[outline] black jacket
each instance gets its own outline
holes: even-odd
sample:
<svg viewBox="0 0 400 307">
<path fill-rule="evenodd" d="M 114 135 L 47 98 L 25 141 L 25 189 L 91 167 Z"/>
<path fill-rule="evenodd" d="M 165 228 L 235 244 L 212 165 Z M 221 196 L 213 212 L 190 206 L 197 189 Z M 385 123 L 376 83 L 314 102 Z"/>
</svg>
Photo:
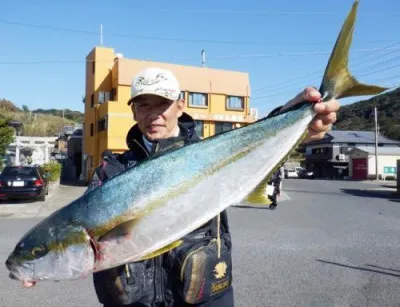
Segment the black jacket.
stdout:
<svg viewBox="0 0 400 307">
<path fill-rule="evenodd" d="M 99 272 L 93 275 L 94 285 L 99 301 L 106 306 L 154 307 L 209 306 L 233 307 L 231 244 L 227 215 L 224 210 L 220 215 L 185 237 L 184 244 L 167 253 L 151 259 L 125 265 L 117 268 Z M 184 113 L 179 119 L 180 133 L 178 137 L 174 137 L 154 143 L 151 152 L 147 151 L 142 138 L 142 134 L 137 125 L 133 126 L 128 133 L 126 140 L 129 150 L 121 154 L 104 157 L 105 163 L 98 167 L 92 180 L 91 188 L 98 185 L 127 168 L 133 167 L 139 162 L 150 156 L 163 153 L 171 149 L 201 140 L 195 132 L 195 124 L 193 120 L 188 114 Z M 220 230 L 220 258 L 216 257 L 216 239 L 218 226 Z M 214 272 L 220 270 L 220 277 Z"/>
</svg>

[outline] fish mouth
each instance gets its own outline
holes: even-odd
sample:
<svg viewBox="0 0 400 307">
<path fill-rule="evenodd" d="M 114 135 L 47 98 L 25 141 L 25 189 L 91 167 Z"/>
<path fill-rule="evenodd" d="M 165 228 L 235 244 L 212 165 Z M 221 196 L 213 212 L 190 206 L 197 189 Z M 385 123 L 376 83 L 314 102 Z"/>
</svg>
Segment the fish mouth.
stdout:
<svg viewBox="0 0 400 307">
<path fill-rule="evenodd" d="M 9 278 L 15 280 L 19 281 L 21 280 L 18 276 L 15 271 L 11 271 L 9 274 Z"/>
<path fill-rule="evenodd" d="M 9 278 L 13 279 L 14 280 L 26 281 L 30 281 L 30 279 L 25 277 L 28 275 L 23 273 L 25 272 L 29 272 L 32 265 L 28 263 L 20 264 L 9 259 L 7 259 L 6 264 L 7 269 L 10 271 L 9 274 Z"/>
</svg>

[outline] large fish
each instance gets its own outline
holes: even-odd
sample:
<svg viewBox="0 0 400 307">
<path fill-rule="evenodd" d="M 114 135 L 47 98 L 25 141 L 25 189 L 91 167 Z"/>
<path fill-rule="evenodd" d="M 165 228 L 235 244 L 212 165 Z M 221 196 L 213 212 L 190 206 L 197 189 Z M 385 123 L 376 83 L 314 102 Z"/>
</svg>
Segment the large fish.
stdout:
<svg viewBox="0 0 400 307">
<path fill-rule="evenodd" d="M 244 201 L 257 203 L 266 201 L 265 189 L 269 178 L 303 139 L 310 123 L 315 115 L 310 103 L 304 102 L 284 113 L 268 119 L 264 118 L 247 126 L 207 138 L 201 141 L 143 161 L 137 167 L 127 170 L 57 211 L 34 227 L 20 240 L 6 262 L 11 278 L 27 281 L 77 279 L 85 277 L 90 273 L 151 257 L 167 251 L 179 245 L 182 237 L 207 222 L 229 206 Z M 331 99 L 359 95 L 371 95 L 383 92 L 386 88 L 360 84 L 350 75 L 347 65 L 358 3 L 356 0 L 341 30 L 325 72 L 320 90 L 324 101 Z"/>
</svg>

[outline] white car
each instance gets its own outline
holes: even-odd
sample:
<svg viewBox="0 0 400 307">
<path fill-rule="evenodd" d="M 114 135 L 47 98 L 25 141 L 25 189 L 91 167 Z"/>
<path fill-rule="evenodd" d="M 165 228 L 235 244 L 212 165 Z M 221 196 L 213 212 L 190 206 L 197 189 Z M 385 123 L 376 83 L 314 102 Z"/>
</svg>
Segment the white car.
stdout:
<svg viewBox="0 0 400 307">
<path fill-rule="evenodd" d="M 285 178 L 298 178 L 298 171 L 297 173 L 296 169 L 289 169 L 287 170 L 286 171 Z"/>
</svg>

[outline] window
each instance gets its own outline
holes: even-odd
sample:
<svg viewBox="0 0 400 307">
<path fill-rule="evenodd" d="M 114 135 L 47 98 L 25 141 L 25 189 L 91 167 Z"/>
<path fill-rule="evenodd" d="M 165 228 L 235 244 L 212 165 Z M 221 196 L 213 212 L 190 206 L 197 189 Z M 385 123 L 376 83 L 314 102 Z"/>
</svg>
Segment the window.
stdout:
<svg viewBox="0 0 400 307">
<path fill-rule="evenodd" d="M 116 88 L 112 88 L 110 95 L 110 100 L 115 101 L 117 98 L 117 90 Z"/>
<path fill-rule="evenodd" d="M 94 104 L 94 92 L 91 96 L 91 108 L 93 108 Z"/>
<path fill-rule="evenodd" d="M 331 154 L 332 150 L 330 147 L 326 147 L 324 148 L 316 148 L 312 149 L 312 154 L 315 155 L 326 155 Z"/>
<path fill-rule="evenodd" d="M 227 96 L 226 101 L 226 107 L 227 109 L 236 110 L 244 110 L 244 99 L 243 97 L 231 96 Z"/>
<path fill-rule="evenodd" d="M 12 166 L 8 166 L 10 167 L 5 167 L 2 173 L 3 176 L 36 176 L 36 168 L 26 167 Z"/>
<path fill-rule="evenodd" d="M 189 106 L 198 107 L 207 107 L 208 105 L 208 95 L 203 93 L 189 93 L 189 99 L 188 104 Z"/>
<path fill-rule="evenodd" d="M 92 122 L 90 125 L 90 136 L 93 136 L 94 134 L 94 125 Z"/>
<path fill-rule="evenodd" d="M 196 126 L 195 128 L 196 132 L 199 137 L 204 137 L 204 125 L 203 121 L 196 120 L 195 122 Z"/>
<path fill-rule="evenodd" d="M 215 125 L 215 134 L 218 134 L 223 132 L 228 131 L 233 129 L 233 126 L 231 122 L 216 122 Z"/>
<path fill-rule="evenodd" d="M 101 104 L 102 104 L 110 100 L 111 94 L 111 92 L 109 92 L 99 91 L 98 94 L 98 103 Z"/>
<path fill-rule="evenodd" d="M 107 116 L 103 117 L 105 118 L 99 120 L 98 123 L 98 131 L 102 131 L 107 130 L 108 121 L 107 120 Z"/>
<path fill-rule="evenodd" d="M 92 61 L 92 74 L 96 73 L 95 72 L 95 61 Z"/>
<path fill-rule="evenodd" d="M 179 97 L 179 98 L 184 100 L 185 98 L 185 92 L 183 91 L 181 91 Z"/>
</svg>

